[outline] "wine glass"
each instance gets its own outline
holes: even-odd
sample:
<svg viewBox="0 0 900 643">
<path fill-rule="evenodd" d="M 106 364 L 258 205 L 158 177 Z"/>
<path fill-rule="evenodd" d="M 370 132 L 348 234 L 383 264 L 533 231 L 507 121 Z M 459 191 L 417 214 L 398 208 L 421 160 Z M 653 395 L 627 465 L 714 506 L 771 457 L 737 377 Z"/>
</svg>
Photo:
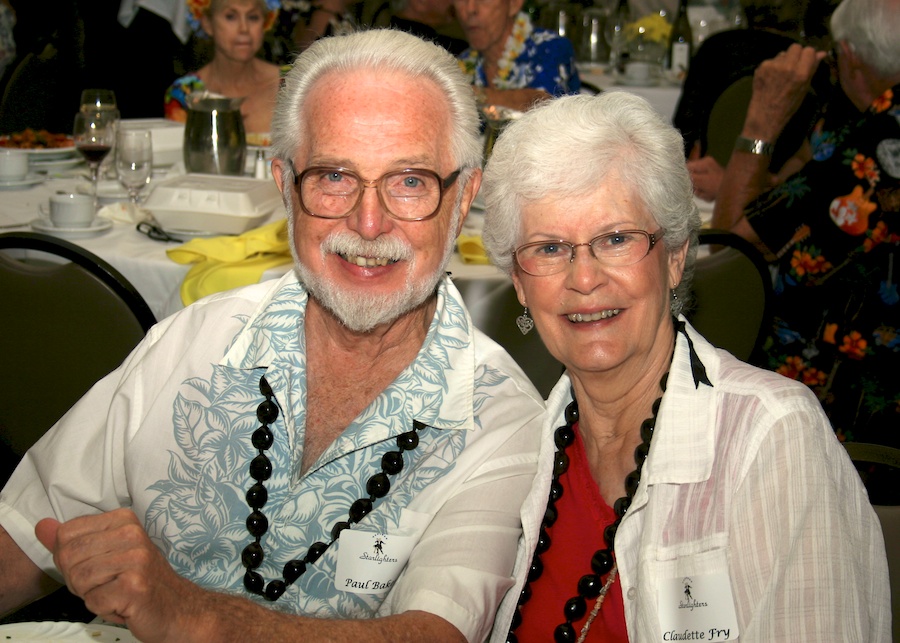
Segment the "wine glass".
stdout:
<svg viewBox="0 0 900 643">
<path fill-rule="evenodd" d="M 117 110 L 117 103 L 114 91 L 107 89 L 86 89 L 81 92 L 80 106 L 80 110 L 87 113 L 111 110 Z"/>
<path fill-rule="evenodd" d="M 95 209 L 97 208 L 97 187 L 99 176 L 99 169 L 102 162 L 107 156 L 114 145 L 117 119 L 117 114 L 109 110 L 94 112 L 78 112 L 75 117 L 73 132 L 75 147 L 88 163 L 91 172 L 92 192 Z"/>
<path fill-rule="evenodd" d="M 116 140 L 116 168 L 119 181 L 128 192 L 130 202 L 135 208 L 138 204 L 140 191 L 149 183 L 152 170 L 152 144 L 151 131 L 144 129 L 121 128 L 117 133 Z"/>
</svg>

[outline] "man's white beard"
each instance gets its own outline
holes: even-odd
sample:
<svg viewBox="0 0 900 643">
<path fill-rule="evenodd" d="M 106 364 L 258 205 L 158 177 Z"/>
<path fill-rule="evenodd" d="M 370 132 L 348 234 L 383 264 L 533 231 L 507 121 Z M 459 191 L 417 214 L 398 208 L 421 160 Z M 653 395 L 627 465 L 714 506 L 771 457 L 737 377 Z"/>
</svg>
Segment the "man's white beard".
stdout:
<svg viewBox="0 0 900 643">
<path fill-rule="evenodd" d="M 442 260 L 435 272 L 422 278 L 417 283 L 412 280 L 418 258 L 414 250 L 404 241 L 394 236 L 381 236 L 374 240 L 364 240 L 358 234 L 346 229 L 337 229 L 326 237 L 320 248 L 323 262 L 328 254 L 353 255 L 368 257 L 386 258 L 392 261 L 402 260 L 406 262 L 406 279 L 403 287 L 395 292 L 380 294 L 341 288 L 330 279 L 314 273 L 300 261 L 296 249 L 294 233 L 294 213 L 293 202 L 289 195 L 284 199 L 287 211 L 289 241 L 297 272 L 312 298 L 329 311 L 345 326 L 355 332 L 368 332 L 380 325 L 390 323 L 419 306 L 432 296 L 449 263 L 455 244 L 455 235 L 460 215 L 459 198 L 455 204 Z"/>
</svg>

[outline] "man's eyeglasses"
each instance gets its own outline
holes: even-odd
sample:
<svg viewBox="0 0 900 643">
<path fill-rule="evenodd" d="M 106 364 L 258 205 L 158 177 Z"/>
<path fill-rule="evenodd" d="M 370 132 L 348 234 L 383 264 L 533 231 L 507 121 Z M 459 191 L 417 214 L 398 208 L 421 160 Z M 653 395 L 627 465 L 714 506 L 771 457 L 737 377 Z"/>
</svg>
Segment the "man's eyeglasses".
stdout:
<svg viewBox="0 0 900 643">
<path fill-rule="evenodd" d="M 346 218 L 357 208 L 362 199 L 364 188 L 376 188 L 380 202 L 389 215 L 396 219 L 406 221 L 420 221 L 429 219 L 439 212 L 444 193 L 457 179 L 461 171 L 457 170 L 442 179 L 436 172 L 426 169 L 406 169 L 387 173 L 375 180 L 365 180 L 350 169 L 317 166 L 307 168 L 295 176 L 294 183 L 298 188 L 301 209 L 310 216 L 332 219 Z"/>
<path fill-rule="evenodd" d="M 515 258 L 520 268 L 528 274 L 535 276 L 548 276 L 561 272 L 570 264 L 574 262 L 576 247 L 588 246 L 593 257 L 603 265 L 610 267 L 625 267 L 641 261 L 653 248 L 662 237 L 664 230 L 659 228 L 654 234 L 641 230 L 625 230 L 612 232 L 595 237 L 590 242 L 574 244 L 564 240 L 552 240 L 532 242 L 522 245 L 515 250 Z"/>
</svg>

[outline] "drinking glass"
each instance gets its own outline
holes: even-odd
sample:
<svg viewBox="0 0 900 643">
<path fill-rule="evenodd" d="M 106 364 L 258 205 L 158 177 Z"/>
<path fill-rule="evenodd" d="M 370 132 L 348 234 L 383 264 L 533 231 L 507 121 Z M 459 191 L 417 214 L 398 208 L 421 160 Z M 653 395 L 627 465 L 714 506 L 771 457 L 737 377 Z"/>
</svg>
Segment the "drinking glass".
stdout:
<svg viewBox="0 0 900 643">
<path fill-rule="evenodd" d="M 87 112 L 96 112 L 110 110 L 117 110 L 117 103 L 114 91 L 107 89 L 86 89 L 81 92 L 80 111 Z"/>
<path fill-rule="evenodd" d="M 140 192 L 149 182 L 152 170 L 152 146 L 151 131 L 143 129 L 122 128 L 117 132 L 116 143 L 116 168 L 119 182 L 128 192 L 130 201 L 135 207 L 139 202 Z"/>
<path fill-rule="evenodd" d="M 75 147 L 87 161 L 91 171 L 92 193 L 94 201 L 95 211 L 97 206 L 97 188 L 100 166 L 111 150 L 114 144 L 117 119 L 117 114 L 109 110 L 95 112 L 78 112 L 75 117 L 73 131 Z"/>
</svg>

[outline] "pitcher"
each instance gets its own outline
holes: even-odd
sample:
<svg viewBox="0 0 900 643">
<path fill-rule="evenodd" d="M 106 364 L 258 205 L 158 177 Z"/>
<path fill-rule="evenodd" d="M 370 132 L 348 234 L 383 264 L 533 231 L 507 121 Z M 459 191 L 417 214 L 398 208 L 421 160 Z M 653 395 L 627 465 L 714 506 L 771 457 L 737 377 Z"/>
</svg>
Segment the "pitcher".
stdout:
<svg viewBox="0 0 900 643">
<path fill-rule="evenodd" d="M 184 159 L 185 167 L 188 172 L 213 174 L 240 175 L 244 174 L 246 150 L 246 137 L 240 108 L 243 98 L 230 98 L 209 94 L 201 94 L 191 99 L 188 106 L 184 137 Z"/>
</svg>

